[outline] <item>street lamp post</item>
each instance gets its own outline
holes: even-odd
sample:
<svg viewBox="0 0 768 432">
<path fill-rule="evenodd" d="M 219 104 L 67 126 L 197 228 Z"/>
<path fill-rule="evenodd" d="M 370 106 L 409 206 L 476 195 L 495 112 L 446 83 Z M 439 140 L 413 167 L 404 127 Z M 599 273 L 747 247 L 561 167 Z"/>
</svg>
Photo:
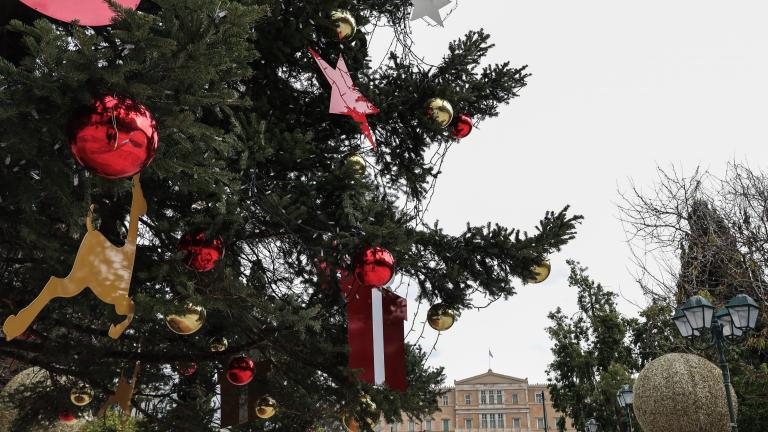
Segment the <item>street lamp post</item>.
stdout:
<svg viewBox="0 0 768 432">
<path fill-rule="evenodd" d="M 600 426 L 598 422 L 593 418 L 586 423 L 586 432 L 598 432 L 599 426 Z"/>
<path fill-rule="evenodd" d="M 708 347 L 713 347 L 717 349 L 719 356 L 719 365 L 722 372 L 732 432 L 738 432 L 735 412 L 730 387 L 730 375 L 728 366 L 725 356 L 725 351 L 730 344 L 736 343 L 737 339 L 756 327 L 759 308 L 756 302 L 750 297 L 744 294 L 739 294 L 726 303 L 726 307 L 720 309 L 715 315 L 715 307 L 703 297 L 697 295 L 687 300 L 681 308 L 677 310 L 672 318 L 682 336 L 691 340 L 707 329 L 711 332 L 711 341 Z"/>
<path fill-rule="evenodd" d="M 544 431 L 547 432 L 548 430 L 547 415 L 546 408 L 545 393 L 543 390 L 541 393 L 544 422 Z"/>
<path fill-rule="evenodd" d="M 633 431 L 631 416 L 630 407 L 633 403 L 633 390 L 631 385 L 624 385 L 617 393 L 617 399 L 621 407 L 624 408 L 627 416 L 629 432 Z"/>
</svg>

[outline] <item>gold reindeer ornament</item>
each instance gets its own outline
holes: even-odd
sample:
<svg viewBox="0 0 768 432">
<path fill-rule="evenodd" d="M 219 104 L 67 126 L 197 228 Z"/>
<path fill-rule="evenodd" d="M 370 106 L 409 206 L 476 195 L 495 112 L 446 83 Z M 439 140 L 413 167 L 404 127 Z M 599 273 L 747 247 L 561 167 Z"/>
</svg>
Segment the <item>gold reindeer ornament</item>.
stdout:
<svg viewBox="0 0 768 432">
<path fill-rule="evenodd" d="M 134 366 L 132 377 L 130 383 L 125 377 L 125 373 L 121 372 L 117 387 L 114 394 L 102 405 L 98 413 L 98 417 L 103 416 L 108 408 L 114 405 L 118 405 L 126 415 L 130 416 L 131 412 L 131 400 L 135 390 L 141 362 L 137 361 Z"/>
<path fill-rule="evenodd" d="M 88 287 L 102 302 L 113 305 L 117 314 L 126 317 L 121 323 L 112 325 L 108 333 L 111 338 L 115 339 L 119 338 L 133 319 L 135 306 L 129 295 L 129 291 L 137 246 L 139 219 L 147 212 L 147 206 L 140 183 L 139 175 L 135 175 L 132 180 L 132 200 L 128 233 L 124 246 L 118 247 L 109 242 L 93 225 L 93 205 L 89 210 L 86 220 L 87 232 L 82 241 L 70 274 L 64 278 L 51 277 L 37 297 L 16 315 L 8 316 L 3 325 L 3 330 L 8 341 L 24 333 L 46 305 L 55 298 L 70 298 L 79 294 Z"/>
</svg>

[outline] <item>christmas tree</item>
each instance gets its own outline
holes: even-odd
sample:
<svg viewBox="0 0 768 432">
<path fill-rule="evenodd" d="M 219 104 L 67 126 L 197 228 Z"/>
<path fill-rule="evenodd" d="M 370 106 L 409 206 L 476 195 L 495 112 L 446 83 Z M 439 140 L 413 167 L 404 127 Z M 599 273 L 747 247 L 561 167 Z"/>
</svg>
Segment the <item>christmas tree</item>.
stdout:
<svg viewBox="0 0 768 432">
<path fill-rule="evenodd" d="M 129 427 L 171 431 L 219 430 L 220 377 L 243 354 L 256 362 L 256 386 L 278 404 L 277 415 L 246 422 L 236 430 L 304 431 L 320 427 L 339 428 L 342 415 L 368 429 L 368 419 L 399 416 L 401 411 L 417 416 L 433 412 L 444 374 L 425 365 L 426 353 L 417 346 L 406 346 L 406 392 L 364 382 L 349 368 L 345 288 L 380 289 L 360 284 L 365 254 L 386 249 L 394 259 L 397 275 L 389 289 L 408 282 L 418 285 L 418 300 L 428 305 L 441 304 L 456 312 L 472 307 L 475 293 L 499 300 L 515 294 L 515 282 L 535 279 L 534 269 L 573 237 L 580 217 L 548 210 L 533 235 L 488 222 L 451 235 L 423 218 L 444 157 L 466 130 L 469 116 L 477 122 L 497 116 L 499 106 L 516 97 L 528 78 L 525 69 L 503 64 L 482 66 L 491 39 L 480 29 L 452 43 L 439 65 L 427 66 L 410 51 L 410 0 L 258 0 L 143 0 L 135 10 L 130 1 L 111 4 L 119 12 L 111 25 L 82 25 L 55 20 L 13 0 L 0 5 L 0 171 L 0 318 L 8 323 L 0 357 L 46 371 L 47 378 L 30 383 L 32 394 L 5 393 L 6 402 L 22 406 L 10 430 L 31 430 L 32 425 L 58 422 L 63 411 L 84 419 L 115 394 L 119 376 L 135 385 L 130 396 L 137 419 Z M 96 117 L 115 123 L 106 136 L 116 155 L 85 155 L 75 143 L 95 138 L 87 131 Z M 367 48 L 371 29 L 388 26 L 401 42 L 382 65 L 373 64 Z M 119 166 L 133 154 L 141 152 L 140 180 L 98 158 L 118 157 Z M 353 111 L 329 113 L 327 101 L 351 96 L 339 80 L 356 85 L 355 100 L 340 100 Z M 91 8 L 95 2 L 70 2 L 67 12 Z M 76 396 L 94 400 L 81 407 L 73 403 Z M 43 291 L 51 302 L 34 299 Z"/>
</svg>

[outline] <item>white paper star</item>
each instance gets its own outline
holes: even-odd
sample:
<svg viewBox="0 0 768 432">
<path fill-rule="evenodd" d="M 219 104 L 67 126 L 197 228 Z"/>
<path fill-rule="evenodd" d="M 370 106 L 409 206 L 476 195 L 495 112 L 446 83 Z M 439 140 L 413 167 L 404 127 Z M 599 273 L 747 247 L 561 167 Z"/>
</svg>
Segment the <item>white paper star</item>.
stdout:
<svg viewBox="0 0 768 432">
<path fill-rule="evenodd" d="M 440 14 L 439 10 L 444 7 L 450 4 L 452 0 L 413 0 L 414 7 L 411 18 L 411 22 L 425 17 L 428 17 L 442 27 L 443 25 L 443 20 Z"/>
</svg>

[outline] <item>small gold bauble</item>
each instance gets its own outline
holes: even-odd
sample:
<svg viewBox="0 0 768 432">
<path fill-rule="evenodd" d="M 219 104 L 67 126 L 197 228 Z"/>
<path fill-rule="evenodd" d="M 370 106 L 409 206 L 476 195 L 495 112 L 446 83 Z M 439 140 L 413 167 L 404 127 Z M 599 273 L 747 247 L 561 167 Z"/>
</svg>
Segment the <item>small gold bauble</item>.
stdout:
<svg viewBox="0 0 768 432">
<path fill-rule="evenodd" d="M 549 261 L 544 261 L 543 265 L 534 266 L 532 270 L 536 273 L 536 276 L 532 278 L 527 280 L 528 283 L 533 284 L 537 284 L 542 282 L 546 280 L 549 276 L 551 272 L 551 265 Z"/>
<path fill-rule="evenodd" d="M 451 328 L 455 321 L 455 313 L 447 304 L 436 304 L 431 306 L 427 314 L 427 320 L 429 324 L 434 330 L 441 331 L 445 331 Z"/>
<path fill-rule="evenodd" d="M 428 101 L 427 108 L 427 114 L 439 123 L 443 127 L 448 127 L 453 120 L 454 112 L 452 105 L 446 100 L 439 98 L 433 98 Z"/>
<path fill-rule="evenodd" d="M 360 177 L 366 173 L 367 167 L 365 159 L 359 155 L 353 154 L 348 156 L 345 162 L 346 167 L 353 173 L 357 176 Z"/>
<path fill-rule="evenodd" d="M 331 13 L 331 20 L 335 23 L 337 35 L 340 41 L 344 41 L 353 37 L 357 30 L 357 26 L 356 21 L 350 12 L 345 10 L 336 10 Z"/>
<path fill-rule="evenodd" d="M 170 315 L 166 316 L 166 323 L 170 330 L 177 334 L 184 335 L 189 335 L 194 333 L 201 329 L 206 319 L 206 310 L 201 306 L 199 306 L 188 304 L 184 315 Z"/>
<path fill-rule="evenodd" d="M 71 390 L 70 399 L 73 404 L 77 406 L 83 406 L 87 405 L 92 401 L 94 393 L 90 386 L 86 384 L 79 384 Z"/>
<path fill-rule="evenodd" d="M 263 419 L 267 419 L 272 417 L 276 413 L 277 409 L 277 403 L 272 397 L 268 396 L 264 396 L 258 400 L 256 406 L 256 414 L 259 418 Z"/>
<path fill-rule="evenodd" d="M 225 351 L 228 347 L 228 341 L 225 337 L 217 336 L 210 339 L 208 343 L 210 351 L 215 352 L 220 352 Z"/>
</svg>

